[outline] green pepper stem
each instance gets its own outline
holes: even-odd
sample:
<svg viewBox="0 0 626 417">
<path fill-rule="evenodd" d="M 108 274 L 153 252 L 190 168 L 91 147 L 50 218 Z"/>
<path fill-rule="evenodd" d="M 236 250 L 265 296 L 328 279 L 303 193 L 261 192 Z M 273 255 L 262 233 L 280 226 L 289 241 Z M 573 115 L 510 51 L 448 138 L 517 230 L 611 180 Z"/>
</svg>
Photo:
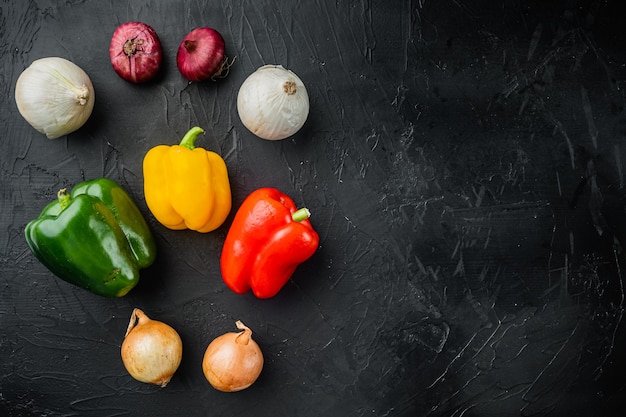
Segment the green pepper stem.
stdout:
<svg viewBox="0 0 626 417">
<path fill-rule="evenodd" d="M 297 222 L 300 222 L 309 218 L 311 214 L 309 210 L 306 208 L 301 208 L 293 213 L 292 214 L 292 219 Z"/>
<path fill-rule="evenodd" d="M 69 192 L 68 192 L 66 188 L 62 188 L 64 189 L 59 190 L 57 194 L 57 197 L 61 210 L 63 210 L 69 205 L 71 201 L 71 197 Z"/>
<path fill-rule="evenodd" d="M 198 135 L 199 135 L 205 131 L 201 128 L 197 126 L 193 127 L 185 134 L 180 143 L 180 146 L 193 150 L 195 147 L 195 141 Z"/>
</svg>

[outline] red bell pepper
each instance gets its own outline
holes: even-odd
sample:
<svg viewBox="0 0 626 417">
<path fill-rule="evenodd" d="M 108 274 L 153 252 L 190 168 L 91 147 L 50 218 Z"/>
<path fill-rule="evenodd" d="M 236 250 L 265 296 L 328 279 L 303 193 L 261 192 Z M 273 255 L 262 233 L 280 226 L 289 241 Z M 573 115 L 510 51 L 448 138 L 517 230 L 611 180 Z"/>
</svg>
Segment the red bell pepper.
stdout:
<svg viewBox="0 0 626 417">
<path fill-rule="evenodd" d="M 257 298 L 267 298 L 275 296 L 291 277 L 297 266 L 312 256 L 317 250 L 319 243 L 319 237 L 308 219 L 310 212 L 305 208 L 298 210 L 291 198 L 274 188 L 262 188 L 253 192 L 246 198 L 237 212 L 224 242 L 220 263 L 223 281 L 234 293 L 243 294 L 251 290 Z"/>
</svg>

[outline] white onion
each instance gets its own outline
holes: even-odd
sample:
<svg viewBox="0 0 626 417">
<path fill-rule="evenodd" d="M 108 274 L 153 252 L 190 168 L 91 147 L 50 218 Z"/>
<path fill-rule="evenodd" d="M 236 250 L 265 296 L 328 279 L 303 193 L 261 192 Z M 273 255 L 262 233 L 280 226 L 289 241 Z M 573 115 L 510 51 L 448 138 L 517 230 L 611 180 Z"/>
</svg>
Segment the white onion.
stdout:
<svg viewBox="0 0 626 417">
<path fill-rule="evenodd" d="M 17 81 L 15 91 L 15 99 L 19 112 L 30 125 L 50 139 L 54 139 L 76 131 L 87 121 L 92 112 L 95 100 L 95 94 L 93 86 L 89 77 L 80 67 L 65 59 L 57 57 L 49 57 L 36 60 L 22 72 Z"/>
<path fill-rule="evenodd" d="M 304 124 L 308 116 L 309 110 L 309 98 L 304 84 L 296 74 L 280 65 L 266 65 L 259 68 L 246 79 L 239 89 L 237 100 L 237 108 L 240 119 L 246 128 L 259 137 L 268 140 L 277 140 L 284 139 L 298 132 Z"/>
</svg>

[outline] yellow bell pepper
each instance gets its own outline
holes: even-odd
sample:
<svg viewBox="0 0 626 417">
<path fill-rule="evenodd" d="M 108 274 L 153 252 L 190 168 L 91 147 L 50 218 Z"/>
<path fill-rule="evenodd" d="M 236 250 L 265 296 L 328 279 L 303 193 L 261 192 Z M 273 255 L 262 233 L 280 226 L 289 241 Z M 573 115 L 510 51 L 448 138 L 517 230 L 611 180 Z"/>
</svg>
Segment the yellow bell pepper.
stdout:
<svg viewBox="0 0 626 417">
<path fill-rule="evenodd" d="M 195 147 L 195 141 L 198 135 L 205 131 L 199 127 L 193 127 L 185 134 L 179 145 L 158 145 L 147 152 L 143 161 L 144 189 L 147 206 L 157 220 L 165 227 L 175 230 L 189 229 L 204 233 L 212 231 L 222 225 L 231 210 L 232 200 L 228 174 L 225 162 L 217 153 L 200 148 Z"/>
</svg>

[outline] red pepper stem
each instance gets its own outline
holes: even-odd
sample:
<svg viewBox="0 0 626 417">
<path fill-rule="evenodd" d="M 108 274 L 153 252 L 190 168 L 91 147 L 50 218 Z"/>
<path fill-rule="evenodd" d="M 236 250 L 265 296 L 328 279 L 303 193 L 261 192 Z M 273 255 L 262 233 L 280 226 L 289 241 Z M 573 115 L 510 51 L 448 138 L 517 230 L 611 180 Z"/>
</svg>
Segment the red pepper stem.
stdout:
<svg viewBox="0 0 626 417">
<path fill-rule="evenodd" d="M 297 222 L 300 222 L 309 218 L 311 214 L 309 210 L 306 208 L 301 208 L 293 213 L 292 214 L 292 219 Z"/>
<path fill-rule="evenodd" d="M 57 197 L 61 210 L 63 210 L 69 205 L 71 201 L 71 197 L 69 192 L 68 192 L 66 188 L 62 188 L 64 189 L 59 190 L 57 194 Z"/>
<path fill-rule="evenodd" d="M 195 141 L 198 135 L 199 135 L 205 131 L 201 128 L 197 126 L 193 127 L 185 134 L 180 143 L 180 146 L 193 150 L 195 147 Z"/>
</svg>

